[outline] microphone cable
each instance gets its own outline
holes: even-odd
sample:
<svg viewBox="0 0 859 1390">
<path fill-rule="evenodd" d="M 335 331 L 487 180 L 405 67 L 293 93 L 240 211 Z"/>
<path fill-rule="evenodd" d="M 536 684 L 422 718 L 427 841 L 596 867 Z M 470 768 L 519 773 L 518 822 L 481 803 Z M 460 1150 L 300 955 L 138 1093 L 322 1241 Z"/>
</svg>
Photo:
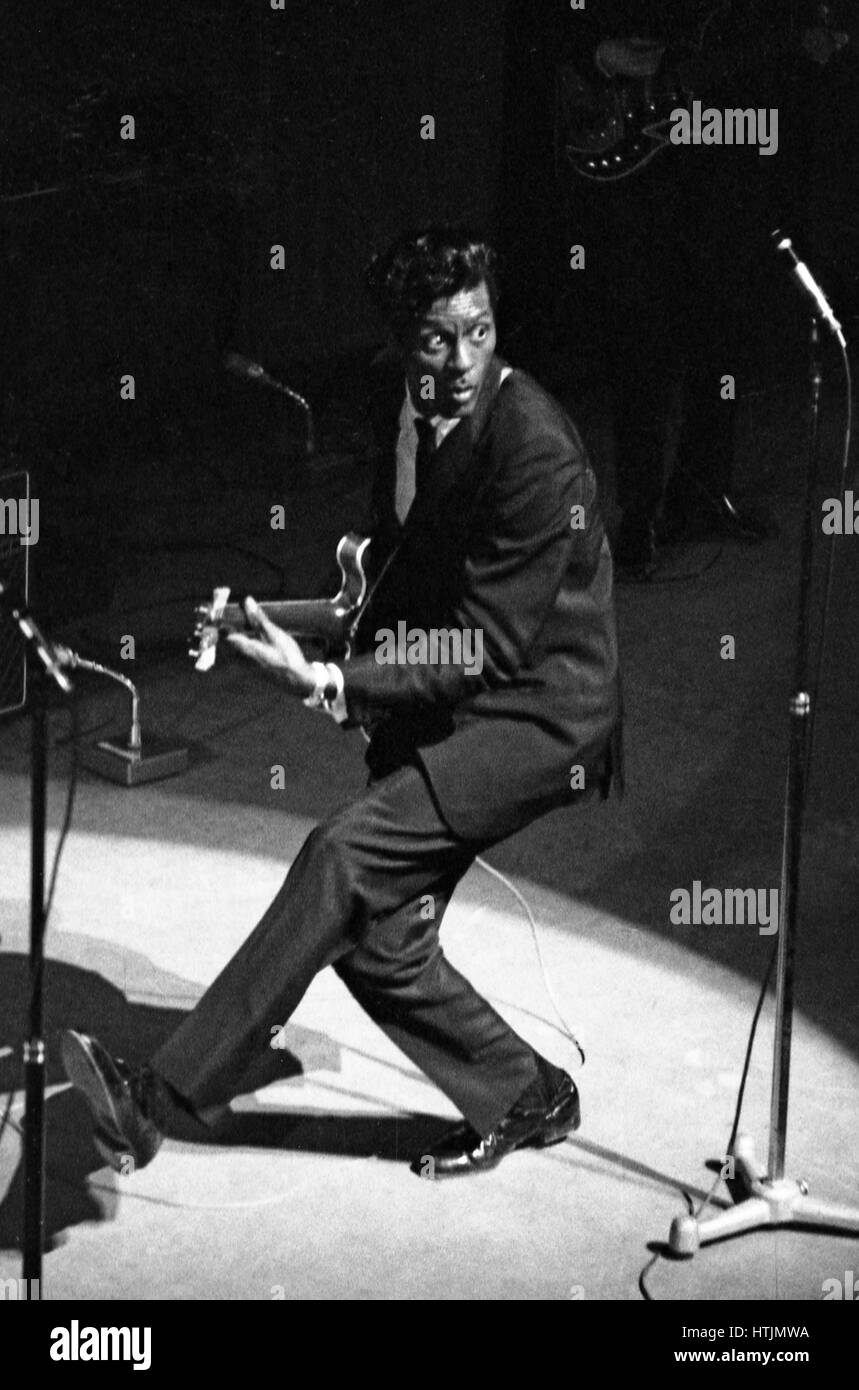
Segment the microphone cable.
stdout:
<svg viewBox="0 0 859 1390">
<path fill-rule="evenodd" d="M 825 575 L 825 585 L 820 618 L 820 638 L 812 683 L 805 765 L 803 769 L 803 780 L 807 791 L 810 780 L 811 759 L 819 694 L 821 684 L 834 578 L 835 533 L 831 533 Z M 738 1133 L 746 1085 L 757 1028 L 778 952 L 778 939 L 776 935 L 751 1024 L 732 1126 L 725 1154 L 731 1155 Z M 839 485 L 842 498 L 845 494 L 852 432 L 853 404 L 852 374 L 844 337 L 839 328 L 836 335 L 840 348 L 845 380 L 846 402 Z M 724 1178 L 721 1171 L 696 1211 L 687 1193 L 685 1193 L 690 1214 L 697 1220 L 711 1204 L 716 1191 Z M 654 1301 L 646 1283 L 647 1275 L 663 1255 L 658 1250 L 645 1265 L 639 1276 L 639 1288 L 646 1301 Z M 808 508 L 813 502 L 812 485 L 816 480 L 809 470 Z M 781 892 L 786 892 L 783 873 Z"/>
</svg>

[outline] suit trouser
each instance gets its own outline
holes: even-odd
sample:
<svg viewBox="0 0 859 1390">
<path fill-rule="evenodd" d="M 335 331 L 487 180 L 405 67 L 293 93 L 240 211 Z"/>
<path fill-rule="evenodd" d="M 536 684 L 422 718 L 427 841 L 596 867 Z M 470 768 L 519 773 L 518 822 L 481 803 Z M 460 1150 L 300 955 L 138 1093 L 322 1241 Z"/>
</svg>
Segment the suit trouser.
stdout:
<svg viewBox="0 0 859 1390">
<path fill-rule="evenodd" d="M 397 1045 L 447 1095 L 480 1133 L 487 1134 L 538 1074 L 534 1051 L 448 962 L 439 943 L 438 930 L 449 898 L 484 843 L 456 837 L 440 816 L 422 771 L 407 765 L 375 783 L 316 827 L 306 839 L 280 890 L 258 925 L 169 1039 L 151 1059 L 151 1066 L 199 1112 L 239 1095 L 243 1076 L 295 1009 L 318 970 L 331 963 L 358 1002 Z"/>
</svg>

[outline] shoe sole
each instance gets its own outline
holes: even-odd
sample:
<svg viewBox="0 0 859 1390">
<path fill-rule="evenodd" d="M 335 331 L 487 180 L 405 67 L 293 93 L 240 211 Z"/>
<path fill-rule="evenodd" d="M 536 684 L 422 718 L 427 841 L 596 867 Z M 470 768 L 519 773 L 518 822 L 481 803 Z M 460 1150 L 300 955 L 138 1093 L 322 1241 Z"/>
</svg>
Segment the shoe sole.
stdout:
<svg viewBox="0 0 859 1390">
<path fill-rule="evenodd" d="M 99 1070 L 83 1037 L 72 1030 L 67 1030 L 61 1036 L 61 1055 L 67 1078 L 86 1102 L 96 1123 L 93 1139 L 96 1149 L 109 1165 L 117 1172 L 124 1172 L 129 1158 L 134 1162 L 136 1155 L 121 1131 L 115 1106 Z"/>
</svg>

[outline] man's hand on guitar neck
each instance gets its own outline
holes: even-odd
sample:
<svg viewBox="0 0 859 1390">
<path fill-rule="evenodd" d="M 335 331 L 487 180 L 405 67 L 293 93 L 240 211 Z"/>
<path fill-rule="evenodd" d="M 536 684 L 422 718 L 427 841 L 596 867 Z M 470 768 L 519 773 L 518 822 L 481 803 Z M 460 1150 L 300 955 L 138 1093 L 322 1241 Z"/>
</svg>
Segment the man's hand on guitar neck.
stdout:
<svg viewBox="0 0 859 1390">
<path fill-rule="evenodd" d="M 229 633 L 226 639 L 232 646 L 286 686 L 288 692 L 302 698 L 312 694 L 316 686 L 315 673 L 311 663 L 307 661 L 297 641 L 272 621 L 252 598 L 248 597 L 245 602 L 245 611 L 249 620 L 257 629 L 260 635 L 255 637 L 239 633 Z"/>
</svg>

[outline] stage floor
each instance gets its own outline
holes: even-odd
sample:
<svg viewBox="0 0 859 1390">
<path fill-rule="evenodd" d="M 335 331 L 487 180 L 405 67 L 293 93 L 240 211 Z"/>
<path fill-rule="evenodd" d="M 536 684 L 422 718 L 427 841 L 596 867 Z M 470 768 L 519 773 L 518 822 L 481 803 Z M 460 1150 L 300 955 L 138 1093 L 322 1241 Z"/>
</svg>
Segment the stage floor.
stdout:
<svg viewBox="0 0 859 1390">
<path fill-rule="evenodd" d="M 67 844 L 50 934 L 47 986 L 50 1048 L 47 1298 L 105 1299 L 442 1298 L 636 1299 L 639 1274 L 689 1196 L 698 1201 L 713 1181 L 706 1164 L 723 1158 L 758 981 L 688 946 L 694 932 L 738 933 L 751 927 L 678 928 L 660 937 L 586 899 L 514 875 L 535 916 L 552 987 L 589 1058 L 582 1071 L 547 998 L 526 915 L 507 887 L 477 864 L 460 887 L 442 931 L 448 953 L 529 1040 L 576 1076 L 584 1096 L 581 1134 L 549 1152 L 513 1154 L 494 1174 L 438 1185 L 414 1177 L 407 1165 L 451 1107 L 366 1018 L 330 970 L 317 979 L 283 1035 L 287 1047 L 262 1060 L 258 1086 L 235 1104 L 236 1118 L 223 1142 L 209 1146 L 169 1140 L 150 1168 L 123 1178 L 104 1168 L 90 1141 L 87 1110 L 62 1080 L 54 1038 L 57 1025 L 93 1028 L 110 1046 L 141 1057 L 187 1009 L 259 917 L 313 821 L 289 809 L 204 801 L 183 793 L 182 780 L 127 792 L 84 777 L 75 828 Z M 819 1299 L 824 1281 L 856 1265 L 859 1241 L 795 1232 L 764 1232 L 706 1249 L 691 1262 L 657 1261 L 647 1283 L 656 1298 Z M 846 1203 L 856 1192 L 857 1057 L 801 1012 L 796 1020 L 788 1172 L 808 1180 L 815 1195 Z M 2 827 L 0 858 L 9 866 L 2 906 L 2 1089 L 8 1090 L 25 985 L 28 833 L 21 822 Z M 1 1279 L 17 1275 L 22 1190 L 19 1135 L 13 1128 L 0 1146 Z M 765 1013 L 747 1090 L 743 1125 L 766 1144 L 771 1011 Z M 561 847 L 556 817 L 531 832 L 530 853 L 574 858 L 575 824 Z M 296 711 L 283 718 L 284 746 L 300 738 L 305 759 L 330 734 Z M 16 776 L 9 787 L 23 823 L 27 782 Z M 11 1118 L 19 1124 L 23 1101 L 16 1097 Z"/>
<path fill-rule="evenodd" d="M 589 1056 L 584 1070 L 552 1013 L 522 902 L 479 864 L 464 879 L 442 928 L 448 954 L 542 1052 L 572 1071 L 583 1092 L 583 1129 L 558 1148 L 514 1154 L 493 1174 L 436 1185 L 413 1176 L 408 1165 L 453 1111 L 372 1025 L 329 970 L 318 977 L 285 1031 L 286 1048 L 270 1051 L 218 1143 L 169 1140 L 150 1168 L 122 1178 L 105 1169 L 92 1145 L 87 1111 L 62 1077 L 55 1032 L 69 1025 L 95 1031 L 113 1051 L 142 1060 L 181 1017 L 259 918 L 312 824 L 364 783 L 361 740 L 291 702 L 238 662 L 224 663 L 202 683 L 179 654 L 141 665 L 145 725 L 192 749 L 186 774 L 128 791 L 83 772 L 50 924 L 46 981 L 49 1063 L 46 1297 L 84 1299 L 640 1299 L 639 1273 L 664 1246 L 672 1218 L 703 1198 L 724 1158 L 752 1013 L 774 939 L 747 925 L 672 925 L 669 894 L 679 887 L 778 887 L 800 487 L 792 485 L 777 503 L 783 536 L 760 546 L 691 547 L 678 551 L 672 566 L 698 578 L 617 590 L 628 712 L 629 793 L 624 801 L 548 816 L 486 857 L 518 887 L 534 913 L 555 996 Z M 859 1198 L 859 1023 L 856 932 L 859 874 L 856 826 L 859 569 L 843 538 L 805 839 L 787 1174 L 808 1180 L 813 1196 L 843 1204 Z M 859 1239 L 793 1231 L 761 1232 L 705 1248 L 691 1262 L 659 1258 L 646 1275 L 649 1294 L 659 1300 L 822 1300 L 825 1282 L 859 1267 Z M 3 796 L 0 808 L 0 1112 L 20 1080 L 19 1051 L 27 999 L 28 843 L 27 725 L 19 718 L 0 727 Z M 20 1275 L 22 1094 L 18 1089 L 0 1148 L 0 1281 Z M 767 1006 L 753 1057 L 742 1122 L 766 1158 L 773 1017 Z M 69 759 L 63 714 L 52 716 L 51 850 L 61 821 Z M 86 728 L 122 708 L 118 692 L 82 682 Z M 736 660 L 720 659 L 721 638 L 736 637 Z M 336 522 L 328 494 L 319 493 L 329 529 Z M 285 768 L 284 790 L 271 788 L 273 766 Z M 304 515 L 305 545 L 316 535 Z"/>
</svg>

